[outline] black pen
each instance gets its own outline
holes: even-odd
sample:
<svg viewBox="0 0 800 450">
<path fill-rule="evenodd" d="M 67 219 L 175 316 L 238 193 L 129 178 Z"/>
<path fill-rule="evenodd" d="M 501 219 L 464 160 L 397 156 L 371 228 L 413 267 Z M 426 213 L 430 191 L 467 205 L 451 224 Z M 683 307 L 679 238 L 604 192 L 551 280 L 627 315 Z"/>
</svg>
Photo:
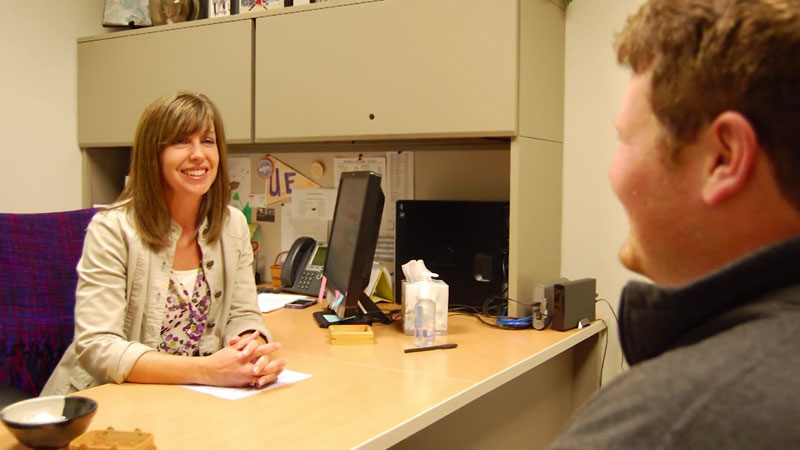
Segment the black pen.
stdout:
<svg viewBox="0 0 800 450">
<path fill-rule="evenodd" d="M 424 351 L 440 349 L 447 349 L 456 348 L 458 344 L 452 343 L 448 343 L 446 344 L 436 345 L 432 346 L 422 347 L 410 348 L 404 349 L 405 354 L 406 353 Z"/>
</svg>

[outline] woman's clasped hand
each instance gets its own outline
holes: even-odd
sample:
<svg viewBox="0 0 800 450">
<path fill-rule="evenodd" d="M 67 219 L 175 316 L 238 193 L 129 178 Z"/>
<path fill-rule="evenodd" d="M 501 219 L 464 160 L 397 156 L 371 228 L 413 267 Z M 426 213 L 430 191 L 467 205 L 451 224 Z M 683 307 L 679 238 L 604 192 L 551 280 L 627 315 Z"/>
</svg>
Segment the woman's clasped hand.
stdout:
<svg viewBox="0 0 800 450">
<path fill-rule="evenodd" d="M 286 359 L 271 359 L 270 355 L 280 349 L 280 343 L 266 343 L 257 331 L 240 337 L 234 337 L 229 341 L 229 345 L 205 358 L 204 371 L 204 384 L 220 386 L 251 386 L 260 388 L 276 380 L 286 365 Z"/>
</svg>

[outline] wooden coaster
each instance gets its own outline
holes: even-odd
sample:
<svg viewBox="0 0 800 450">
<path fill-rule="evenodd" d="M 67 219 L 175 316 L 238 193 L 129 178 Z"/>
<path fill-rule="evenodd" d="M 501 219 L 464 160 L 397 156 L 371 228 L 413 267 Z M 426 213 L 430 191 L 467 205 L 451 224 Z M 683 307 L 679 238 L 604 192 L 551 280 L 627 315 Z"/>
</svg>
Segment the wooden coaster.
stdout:
<svg viewBox="0 0 800 450">
<path fill-rule="evenodd" d="M 346 344 L 374 344 L 374 335 L 371 326 L 367 325 L 337 325 L 333 324 L 328 327 L 331 339 L 330 342 L 335 345 Z"/>
</svg>

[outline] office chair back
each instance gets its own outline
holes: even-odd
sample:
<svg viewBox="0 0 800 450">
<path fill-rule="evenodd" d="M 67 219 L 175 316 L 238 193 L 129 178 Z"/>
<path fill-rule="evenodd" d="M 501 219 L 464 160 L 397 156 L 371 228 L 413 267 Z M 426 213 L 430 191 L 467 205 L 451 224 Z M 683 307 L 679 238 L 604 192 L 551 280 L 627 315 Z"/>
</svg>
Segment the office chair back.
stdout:
<svg viewBox="0 0 800 450">
<path fill-rule="evenodd" d="M 75 293 L 77 282 L 76 267 L 81 255 L 86 229 L 96 210 L 85 209 L 73 211 L 35 214 L 0 214 L 0 383 L 17 388 L 33 396 L 37 396 L 73 338 Z"/>
</svg>

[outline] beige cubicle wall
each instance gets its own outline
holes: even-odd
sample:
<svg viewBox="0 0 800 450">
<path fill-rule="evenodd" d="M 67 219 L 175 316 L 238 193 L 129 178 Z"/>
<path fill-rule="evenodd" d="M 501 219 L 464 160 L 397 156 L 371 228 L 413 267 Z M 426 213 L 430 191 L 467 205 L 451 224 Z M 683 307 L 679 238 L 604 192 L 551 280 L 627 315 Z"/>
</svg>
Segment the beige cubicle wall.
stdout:
<svg viewBox="0 0 800 450">
<path fill-rule="evenodd" d="M 412 142 L 408 141 L 363 143 L 356 144 L 342 143 L 317 144 L 309 147 L 285 144 L 265 145 L 234 145 L 229 148 L 230 157 L 249 157 L 251 161 L 251 193 L 266 194 L 266 181 L 257 175 L 257 162 L 268 153 L 325 188 L 334 188 L 334 158 L 385 157 L 388 151 L 413 152 L 415 179 L 414 184 L 415 198 L 423 200 L 454 200 L 509 201 L 510 154 L 508 150 L 508 143 L 486 140 L 457 140 L 444 142 Z M 88 204 L 106 204 L 112 202 L 121 191 L 130 153 L 129 148 L 91 148 L 85 150 L 86 172 L 94 175 L 84 181 L 91 185 L 93 192 L 107 192 L 107 196 L 94 196 Z M 263 280 L 268 281 L 268 269 L 278 252 L 286 249 L 280 247 L 281 207 L 284 201 L 268 205 L 275 210 L 275 222 L 258 222 L 261 228 L 257 268 Z M 310 167 L 313 162 L 320 162 L 325 169 L 323 177 L 319 179 L 312 178 Z"/>
<path fill-rule="evenodd" d="M 415 177 L 414 184 L 415 199 L 424 200 L 453 200 L 508 201 L 510 160 L 507 144 L 489 141 L 457 141 L 453 142 L 410 142 L 346 144 L 320 144 L 313 147 L 314 151 L 296 151 L 292 146 L 272 145 L 266 149 L 268 153 L 319 184 L 324 188 L 334 188 L 334 159 L 340 157 L 385 157 L 387 152 L 398 151 L 413 152 Z M 259 222 L 261 229 L 257 268 L 258 272 L 266 275 L 277 254 L 288 248 L 280 248 L 283 201 L 268 205 L 275 210 L 275 223 Z M 253 153 L 265 148 L 241 146 L 234 150 L 232 156 L 251 155 L 251 192 L 265 194 L 266 182 L 256 175 L 256 163 L 265 153 Z M 325 169 L 324 177 L 315 180 L 309 172 L 312 162 L 320 162 Z"/>
</svg>

